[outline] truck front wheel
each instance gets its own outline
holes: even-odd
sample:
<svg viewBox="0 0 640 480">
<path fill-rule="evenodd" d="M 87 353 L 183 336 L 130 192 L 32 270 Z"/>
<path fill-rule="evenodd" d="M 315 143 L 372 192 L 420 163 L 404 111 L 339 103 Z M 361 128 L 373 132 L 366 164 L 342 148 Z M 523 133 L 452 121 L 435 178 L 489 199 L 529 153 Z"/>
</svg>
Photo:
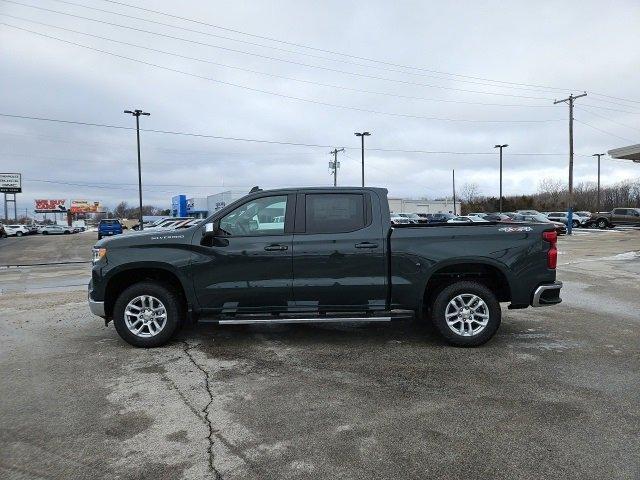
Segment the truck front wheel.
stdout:
<svg viewBox="0 0 640 480">
<path fill-rule="evenodd" d="M 130 286 L 121 293 L 114 304 L 113 315 L 114 325 L 120 337 L 133 346 L 147 348 L 160 346 L 169 341 L 177 329 L 181 321 L 181 308 L 179 299 L 175 292 L 163 284 L 148 281 L 144 281 Z"/>
<path fill-rule="evenodd" d="M 432 315 L 432 321 L 438 330 L 448 343 L 456 346 L 469 347 L 482 345 L 492 338 L 501 323 L 501 309 L 495 294 L 483 284 L 473 281 L 460 281 L 446 287 L 438 293 L 433 304 Z"/>
</svg>

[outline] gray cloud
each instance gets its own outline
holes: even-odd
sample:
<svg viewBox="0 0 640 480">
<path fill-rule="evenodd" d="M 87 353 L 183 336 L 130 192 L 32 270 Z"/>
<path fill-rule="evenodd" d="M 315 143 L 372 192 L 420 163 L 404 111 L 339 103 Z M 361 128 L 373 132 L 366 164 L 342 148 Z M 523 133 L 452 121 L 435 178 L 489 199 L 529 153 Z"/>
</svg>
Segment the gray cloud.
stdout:
<svg viewBox="0 0 640 480">
<path fill-rule="evenodd" d="M 471 2 L 467 4 L 431 2 L 368 2 L 365 7 L 354 2 L 186 2 L 143 1 L 139 5 L 265 36 L 405 65 L 475 77 L 562 88 L 558 90 L 517 85 L 497 86 L 486 81 L 372 63 L 271 42 L 151 14 L 97 0 L 77 0 L 82 4 L 214 34 L 345 61 L 341 62 L 283 52 L 107 14 L 53 1 L 23 1 L 34 5 L 234 49 L 397 81 L 385 81 L 251 56 L 0 2 L 0 13 L 274 75 L 368 91 L 460 102 L 513 104 L 530 106 L 495 106 L 410 99 L 333 88 L 279 78 L 179 58 L 4 17 L 0 21 L 188 73 L 284 95 L 354 108 L 427 117 L 481 120 L 555 120 L 550 122 L 514 123 L 451 122 L 371 113 L 304 102 L 208 81 L 95 52 L 0 25 L 1 112 L 101 123 L 133 126 L 133 119 L 122 114 L 124 108 L 142 108 L 153 114 L 141 122 L 146 128 L 355 148 L 340 158 L 339 184 L 359 184 L 359 142 L 352 132 L 364 129 L 373 132 L 366 145 L 375 148 L 468 152 L 488 152 L 495 143 L 510 143 L 505 153 L 505 194 L 535 191 L 540 178 L 567 176 L 567 108 L 551 101 L 582 90 L 637 100 L 640 8 L 636 1 L 610 3 L 595 2 Z M 113 205 L 120 200 L 136 201 L 135 133 L 128 131 L 0 118 L 0 170 L 23 172 L 26 192 L 19 196 L 19 207 L 30 207 L 34 198 L 89 198 Z M 204 195 L 232 187 L 306 185 L 330 185 L 328 149 L 228 141 L 142 132 L 145 202 L 166 206 L 172 194 Z M 450 171 L 455 167 L 458 184 L 477 182 L 485 195 L 497 193 L 497 156 L 432 154 L 367 151 L 367 183 L 387 187 L 394 195 L 435 197 L 450 194 Z M 576 122 L 576 152 L 585 155 L 640 141 L 640 115 L 615 111 L 640 112 L 640 104 L 591 94 L 577 103 L 576 118 L 607 133 Z M 638 176 L 638 165 L 608 160 L 602 163 L 605 184 Z M 575 181 L 595 181 L 595 161 L 588 156 L 577 156 Z M 512 153 L 559 152 L 559 156 L 516 156 Z M 509 96 L 462 92 L 448 88 L 501 93 Z M 35 181 L 101 184 L 95 187 Z M 438 85 L 446 88 L 430 88 L 402 82 Z"/>
</svg>

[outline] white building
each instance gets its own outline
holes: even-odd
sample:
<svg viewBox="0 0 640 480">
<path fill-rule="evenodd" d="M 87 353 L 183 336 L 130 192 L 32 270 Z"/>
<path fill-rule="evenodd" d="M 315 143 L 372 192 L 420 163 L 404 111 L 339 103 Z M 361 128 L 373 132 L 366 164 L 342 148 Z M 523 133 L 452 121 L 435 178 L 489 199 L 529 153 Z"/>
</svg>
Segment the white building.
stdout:
<svg viewBox="0 0 640 480">
<path fill-rule="evenodd" d="M 456 202 L 455 211 L 452 199 L 438 200 L 389 198 L 389 205 L 391 213 L 453 213 L 457 215 L 461 214 L 461 207 L 459 202 Z"/>
</svg>

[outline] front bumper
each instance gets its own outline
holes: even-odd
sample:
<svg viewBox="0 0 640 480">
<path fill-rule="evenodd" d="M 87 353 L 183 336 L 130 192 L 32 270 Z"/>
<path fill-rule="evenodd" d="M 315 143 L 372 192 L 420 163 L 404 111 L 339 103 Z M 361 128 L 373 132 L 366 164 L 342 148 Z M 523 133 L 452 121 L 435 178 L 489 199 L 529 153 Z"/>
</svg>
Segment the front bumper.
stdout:
<svg viewBox="0 0 640 480">
<path fill-rule="evenodd" d="M 562 282 L 556 280 L 554 283 L 550 284 L 541 285 L 536 288 L 533 295 L 531 306 L 536 307 L 548 306 L 557 304 L 561 302 L 560 293 L 562 286 Z"/>
<path fill-rule="evenodd" d="M 105 318 L 105 309 L 104 302 L 102 302 L 94 301 L 89 294 L 88 300 L 89 308 L 92 314 Z"/>
</svg>

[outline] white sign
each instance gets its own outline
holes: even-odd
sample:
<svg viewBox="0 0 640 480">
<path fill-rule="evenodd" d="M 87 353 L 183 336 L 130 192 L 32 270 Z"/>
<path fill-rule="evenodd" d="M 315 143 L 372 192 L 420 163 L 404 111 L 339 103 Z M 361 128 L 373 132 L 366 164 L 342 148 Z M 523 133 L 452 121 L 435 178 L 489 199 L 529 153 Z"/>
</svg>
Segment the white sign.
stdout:
<svg viewBox="0 0 640 480">
<path fill-rule="evenodd" d="M 0 173 L 0 193 L 22 193 L 21 182 L 21 173 Z"/>
</svg>

